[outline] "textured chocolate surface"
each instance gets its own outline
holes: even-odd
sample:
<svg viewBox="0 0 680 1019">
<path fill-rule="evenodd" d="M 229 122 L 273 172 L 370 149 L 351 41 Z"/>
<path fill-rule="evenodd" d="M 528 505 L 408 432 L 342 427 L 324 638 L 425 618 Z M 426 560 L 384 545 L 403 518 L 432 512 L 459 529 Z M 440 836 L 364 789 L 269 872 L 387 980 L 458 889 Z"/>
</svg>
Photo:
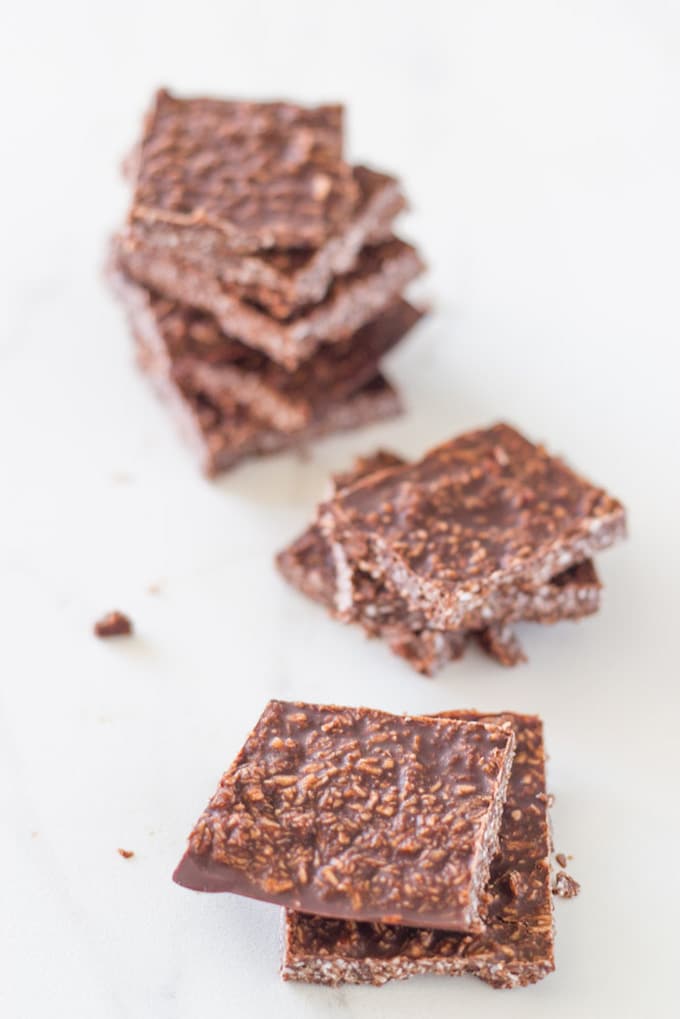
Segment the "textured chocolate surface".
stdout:
<svg viewBox="0 0 680 1019">
<path fill-rule="evenodd" d="M 442 719 L 397 716 L 365 708 L 352 708 L 271 701 L 193 830 L 186 853 L 173 876 L 178 883 L 201 891 L 229 891 L 324 915 L 367 920 L 419 922 L 446 929 L 479 930 L 479 898 L 488 878 L 490 859 L 494 856 L 514 747 L 511 726 Z"/>
<path fill-rule="evenodd" d="M 410 607 L 407 601 L 384 579 L 356 567 L 352 573 L 352 612 L 343 616 L 360 623 L 368 635 L 386 640 L 391 650 L 403 658 L 419 672 L 431 676 L 451 661 L 463 656 L 469 636 L 476 636 L 484 650 L 503 665 L 515 665 L 525 660 L 525 655 L 507 620 L 487 623 L 480 631 L 438 630 L 430 627 L 423 611 Z M 598 610 L 601 585 L 592 563 L 586 562 L 569 569 L 533 591 L 517 586 L 513 605 L 508 607 L 509 619 L 552 623 L 564 619 L 576 619 Z M 328 543 L 318 525 L 314 524 L 276 557 L 277 566 L 287 581 L 334 614 L 336 583 L 335 561 Z M 391 453 L 380 451 L 373 456 L 359 459 L 351 470 L 332 478 L 335 491 L 352 484 L 359 478 L 404 463 L 402 459 Z"/>
<path fill-rule="evenodd" d="M 307 108 L 283 102 L 262 103 L 208 99 L 179 99 L 161 90 L 145 120 L 143 135 L 134 158 L 134 192 L 130 219 L 174 233 L 177 242 L 207 247 L 225 242 L 232 251 L 247 252 L 276 247 L 317 247 L 352 214 L 360 194 L 351 168 L 342 158 L 342 108 L 338 105 Z"/>
<path fill-rule="evenodd" d="M 341 491 L 324 507 L 320 518 L 324 532 L 332 543 L 338 576 L 337 605 L 341 612 L 351 606 L 352 572 L 355 566 L 383 573 L 416 609 L 422 609 L 432 627 L 481 629 L 489 619 L 507 618 L 519 585 L 533 591 L 566 569 L 625 536 L 625 512 L 620 503 L 570 470 L 565 464 L 502 423 L 490 429 L 471 432 L 431 450 L 420 462 L 374 474 Z"/>
<path fill-rule="evenodd" d="M 203 395 L 177 384 L 168 374 L 149 361 L 146 347 L 137 342 L 139 365 L 149 376 L 158 394 L 169 407 L 184 438 L 194 450 L 204 474 L 211 477 L 230 469 L 246 458 L 263 456 L 289 450 L 304 449 L 310 442 L 339 431 L 355 429 L 398 415 L 402 409 L 398 394 L 382 375 L 378 375 L 345 401 L 327 407 L 321 415 L 307 426 L 294 432 L 282 432 L 260 421 L 248 409 L 234 402 L 229 408 L 224 400 L 219 408 Z"/>
<path fill-rule="evenodd" d="M 319 247 L 313 250 L 293 249 L 265 251 L 253 254 L 236 254 L 224 244 L 194 244 L 194 231 L 186 230 L 178 237 L 175 227 L 132 220 L 127 226 L 128 244 L 152 258 L 156 250 L 193 264 L 213 279 L 213 286 L 226 286 L 239 298 L 256 303 L 277 318 L 287 318 L 306 305 L 319 302 L 325 295 L 334 276 L 344 274 L 353 269 L 360 251 L 365 245 L 381 243 L 390 237 L 393 219 L 406 205 L 397 181 L 393 177 L 359 166 L 352 169 L 359 192 L 359 202 L 351 217 Z"/>
<path fill-rule="evenodd" d="M 321 345 L 347 339 L 365 324 L 378 316 L 398 298 L 406 285 L 422 271 L 423 264 L 413 247 L 397 239 L 363 249 L 352 272 L 336 278 L 323 301 L 314 306 L 307 307 L 286 320 L 277 320 L 255 305 L 242 300 L 211 273 L 166 251 L 147 252 L 136 245 L 129 234 L 119 236 L 115 245 L 115 258 L 131 278 L 164 296 L 214 315 L 223 332 L 265 353 L 292 372 Z"/>
<path fill-rule="evenodd" d="M 164 346 L 172 363 L 172 375 L 193 391 L 203 393 L 218 407 L 224 404 L 229 413 L 234 402 L 250 407 L 259 419 L 282 431 L 294 431 L 304 427 L 323 414 L 324 408 L 342 401 L 375 376 L 382 356 L 395 346 L 422 315 L 405 301 L 398 301 L 377 319 L 363 327 L 349 340 L 324 346 L 295 372 L 288 372 L 265 355 L 225 335 L 212 317 L 181 304 L 160 297 L 118 272 L 113 283 L 133 322 L 144 321 L 144 327 L 156 333 L 155 346 Z"/>
<path fill-rule="evenodd" d="M 219 406 L 175 377 L 172 358 L 146 303 L 127 304 L 140 368 L 147 374 L 159 396 L 166 403 L 186 441 L 192 446 L 205 474 L 210 477 L 229 469 L 245 458 L 266 455 L 292 449 L 302 449 L 312 441 L 335 432 L 366 426 L 401 413 L 402 407 L 398 394 L 381 374 L 376 375 L 351 396 L 337 403 L 330 403 L 306 426 L 291 432 L 283 432 L 260 420 L 246 407 L 224 397 Z M 121 277 L 114 272 L 110 277 L 117 290 Z"/>
<path fill-rule="evenodd" d="M 554 969 L 554 943 L 550 881 L 550 840 L 545 783 L 545 758 L 541 721 L 535 717 L 512 714 L 492 715 L 450 712 L 448 717 L 510 723 L 516 734 L 516 751 L 500 833 L 500 851 L 493 863 L 483 913 L 487 928 L 479 934 L 459 934 L 424 928 L 326 919 L 318 916 L 286 911 L 282 976 L 286 979 L 336 985 L 344 982 L 380 985 L 390 980 L 428 973 L 447 975 L 472 974 L 500 989 L 535 983 Z"/>
</svg>

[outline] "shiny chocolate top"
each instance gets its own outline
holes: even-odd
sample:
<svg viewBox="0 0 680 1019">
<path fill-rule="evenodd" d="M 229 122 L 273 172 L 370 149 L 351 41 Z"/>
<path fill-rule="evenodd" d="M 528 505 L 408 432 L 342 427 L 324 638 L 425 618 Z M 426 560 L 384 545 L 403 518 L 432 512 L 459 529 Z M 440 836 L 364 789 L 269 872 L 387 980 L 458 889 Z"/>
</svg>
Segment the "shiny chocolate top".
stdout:
<svg viewBox="0 0 680 1019">
<path fill-rule="evenodd" d="M 507 727 L 447 719 L 428 719 L 392 715 L 374 710 L 271 701 L 192 832 L 187 852 L 177 869 L 174 880 L 193 889 L 208 891 L 229 891 L 324 915 L 369 920 L 398 920 L 460 930 L 479 929 L 478 901 L 496 845 L 496 838 L 514 746 L 514 735 Z"/>
</svg>

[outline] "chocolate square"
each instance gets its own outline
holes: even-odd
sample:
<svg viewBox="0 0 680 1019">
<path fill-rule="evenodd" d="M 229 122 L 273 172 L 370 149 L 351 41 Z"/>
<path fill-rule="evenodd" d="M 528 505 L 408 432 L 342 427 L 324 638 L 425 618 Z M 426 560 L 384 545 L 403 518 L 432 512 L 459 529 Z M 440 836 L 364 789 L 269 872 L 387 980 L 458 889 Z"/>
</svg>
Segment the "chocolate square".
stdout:
<svg viewBox="0 0 680 1019">
<path fill-rule="evenodd" d="M 411 608 L 407 600 L 383 577 L 377 577 L 357 566 L 352 573 L 352 602 L 350 610 L 342 618 L 359 622 L 368 635 L 386 640 L 390 649 L 423 674 L 431 676 L 451 661 L 463 656 L 469 637 L 475 636 L 484 650 L 503 665 L 512 666 L 525 660 L 525 655 L 508 622 L 523 620 L 551 623 L 564 619 L 576 619 L 597 611 L 601 586 L 593 565 L 590 561 L 571 568 L 534 590 L 517 586 L 512 605 L 508 605 L 505 620 L 489 621 L 480 630 L 444 630 L 431 628 L 422 610 Z M 333 554 L 319 526 L 314 523 L 295 541 L 277 556 L 277 567 L 288 582 L 334 614 L 337 579 Z M 335 492 L 355 483 L 358 479 L 406 463 L 399 456 L 379 450 L 374 456 L 359 459 L 351 470 L 333 477 Z"/>
<path fill-rule="evenodd" d="M 345 222 L 316 249 L 276 249 L 248 254 L 231 251 L 226 240 L 213 237 L 211 243 L 201 234 L 201 244 L 191 243 L 195 238 L 193 231 L 184 230 L 180 235 L 174 226 L 131 220 L 126 229 L 126 244 L 150 259 L 159 255 L 192 264 L 211 281 L 211 288 L 227 287 L 235 296 L 258 305 L 276 318 L 286 319 L 307 305 L 317 303 L 323 299 L 334 277 L 353 270 L 362 247 L 381 243 L 390 238 L 393 220 L 406 204 L 397 179 L 358 165 L 351 170 L 359 192 L 357 207 Z"/>
<path fill-rule="evenodd" d="M 251 409 L 258 419 L 281 431 L 294 432 L 307 426 L 323 415 L 328 406 L 339 404 L 376 376 L 381 358 L 396 345 L 420 318 L 422 314 L 401 299 L 345 341 L 324 346 L 295 372 L 288 372 L 265 355 L 224 334 L 213 318 L 195 309 L 163 298 L 114 269 L 111 274 L 113 284 L 135 329 L 142 324 L 145 331 L 154 335 L 153 343 L 167 352 L 173 377 L 194 392 L 200 392 L 218 407 L 224 406 L 228 413 L 235 402 Z"/>
<path fill-rule="evenodd" d="M 366 426 L 401 413 L 402 405 L 397 392 L 381 374 L 377 374 L 352 395 L 340 401 L 326 403 L 307 424 L 292 431 L 284 432 L 261 420 L 249 408 L 238 403 L 225 393 L 217 404 L 176 375 L 172 350 L 161 330 L 142 289 L 136 289 L 137 299 L 129 300 L 131 292 L 126 290 L 124 298 L 135 342 L 138 364 L 150 379 L 157 393 L 169 408 L 186 441 L 193 447 L 204 473 L 209 477 L 230 469 L 244 459 L 294 449 L 303 449 L 312 441 L 335 432 Z M 122 279 L 119 273 L 113 272 L 110 279 L 119 292 Z"/>
<path fill-rule="evenodd" d="M 278 320 L 256 305 L 244 300 L 209 272 L 165 249 L 150 253 L 138 247 L 128 233 L 117 237 L 114 251 L 117 262 L 131 278 L 163 296 L 212 314 L 224 333 L 266 354 L 290 371 L 294 371 L 322 345 L 345 340 L 366 324 L 377 317 L 399 298 L 405 286 L 423 270 L 423 264 L 413 246 L 394 238 L 375 246 L 364 248 L 351 272 L 335 278 L 326 296 L 316 305 L 306 306 L 285 320 Z"/>
<path fill-rule="evenodd" d="M 499 989 L 533 984 L 554 970 L 554 940 L 550 869 L 551 844 L 545 777 L 545 756 L 541 721 L 537 717 L 512 714 L 487 715 L 470 712 L 448 712 L 446 717 L 512 725 L 516 738 L 516 750 L 500 832 L 500 851 L 493 863 L 483 911 L 486 928 L 477 934 L 452 933 L 429 928 L 370 923 L 353 920 L 336 920 L 286 910 L 282 978 L 324 984 L 361 983 L 378 985 L 419 974 L 473 975 Z"/>
<path fill-rule="evenodd" d="M 143 224 L 152 238 L 155 232 L 178 245 L 204 249 L 225 243 L 233 252 L 249 252 L 278 247 L 317 247 L 352 214 L 360 194 L 350 166 L 343 160 L 342 106 L 307 108 L 283 102 L 259 103 L 202 98 L 180 99 L 161 89 L 146 118 L 142 138 L 132 160 L 135 180 L 130 220 Z"/>
<path fill-rule="evenodd" d="M 497 849 L 497 837 L 514 748 L 514 735 L 506 725 L 392 715 L 366 708 L 350 708 L 271 701 L 192 832 L 188 849 L 174 875 L 176 882 L 200 891 L 228 891 L 331 917 L 429 924 L 443 929 L 480 930 L 479 898 L 488 878 L 490 861 Z"/>
<path fill-rule="evenodd" d="M 481 629 L 488 620 L 508 618 L 520 586 L 534 591 L 553 577 L 625 536 L 625 511 L 619 502 L 569 469 L 565 464 L 502 423 L 490 429 L 471 432 L 434 449 L 419 462 L 382 471 L 342 490 L 322 508 L 320 521 L 334 553 L 337 576 L 336 608 L 351 612 L 352 573 L 356 565 L 386 577 L 414 609 L 421 609 L 432 628 Z"/>
</svg>

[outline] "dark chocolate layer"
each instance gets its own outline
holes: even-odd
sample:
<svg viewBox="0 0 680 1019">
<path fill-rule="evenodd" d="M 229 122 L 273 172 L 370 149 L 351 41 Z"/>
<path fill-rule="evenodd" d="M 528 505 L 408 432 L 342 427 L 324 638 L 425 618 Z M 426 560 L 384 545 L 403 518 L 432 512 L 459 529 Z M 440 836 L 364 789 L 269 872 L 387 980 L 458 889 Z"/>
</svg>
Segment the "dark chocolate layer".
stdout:
<svg viewBox="0 0 680 1019">
<path fill-rule="evenodd" d="M 489 619 L 507 618 L 520 585 L 533 591 L 559 573 L 625 536 L 625 512 L 620 503 L 508 426 L 501 424 L 489 429 L 472 432 L 437 447 L 417 463 L 382 471 L 343 490 L 322 509 L 321 524 L 332 545 L 338 574 L 337 608 L 342 612 L 351 607 L 352 572 L 356 565 L 385 576 L 415 609 L 422 610 L 432 627 L 481 629 Z"/>
<path fill-rule="evenodd" d="M 484 650 L 503 665 L 510 666 L 525 660 L 525 655 L 508 621 L 528 620 L 549 623 L 565 619 L 576 619 L 598 611 L 601 585 L 591 561 L 573 567 L 534 590 L 517 587 L 506 618 L 499 621 L 490 621 L 480 630 L 444 630 L 432 628 L 422 610 L 412 608 L 388 581 L 356 566 L 352 573 L 352 611 L 344 613 L 343 618 L 359 622 L 369 636 L 385 639 L 391 649 L 424 675 L 433 675 L 451 661 L 463 656 L 469 637 L 476 636 Z M 281 573 L 291 584 L 335 614 L 335 599 L 337 580 L 334 558 L 320 527 L 314 523 L 295 541 L 277 556 L 277 565 Z M 391 453 L 380 451 L 371 457 L 358 459 L 351 470 L 332 478 L 335 491 L 354 484 L 358 479 L 385 469 L 403 465 L 405 461 Z"/>
<path fill-rule="evenodd" d="M 135 180 L 131 220 L 174 230 L 179 243 L 206 247 L 226 243 L 232 251 L 249 252 L 276 247 L 317 247 L 352 215 L 360 195 L 351 167 L 343 159 L 342 109 L 339 105 L 307 108 L 283 102 L 261 103 L 207 99 L 180 99 L 160 90 L 145 121 L 143 135 L 134 159 Z"/>
<path fill-rule="evenodd" d="M 286 910 L 283 973 L 284 979 L 336 985 L 343 983 L 383 984 L 388 981 L 426 973 L 449 975 L 472 974 L 497 988 L 508 988 L 535 983 L 554 969 L 554 941 L 550 884 L 550 841 L 545 780 L 545 755 L 540 718 L 514 714 L 486 715 L 464 712 L 449 712 L 447 717 L 513 725 L 517 745 L 500 832 L 500 851 L 491 868 L 491 877 L 483 910 L 486 928 L 478 934 L 459 934 L 425 928 L 329 919 Z"/>
<path fill-rule="evenodd" d="M 167 251 L 148 252 L 138 246 L 128 233 L 117 238 L 115 249 L 117 262 L 133 280 L 168 298 L 212 314 L 225 334 L 263 352 L 292 372 L 323 344 L 346 340 L 364 325 L 377 317 L 399 298 L 405 286 L 423 270 L 423 264 L 413 247 L 397 239 L 363 249 L 353 270 L 344 276 L 336 277 L 323 301 L 304 308 L 286 320 L 277 320 L 255 305 L 243 300 L 209 272 Z"/>
<path fill-rule="evenodd" d="M 311 442 L 333 433 L 367 426 L 399 414 L 402 409 L 398 394 L 382 375 L 378 375 L 345 401 L 327 407 L 323 414 L 306 427 L 293 432 L 281 432 L 260 421 L 248 409 L 234 402 L 229 409 L 223 400 L 219 408 L 203 395 L 179 386 L 168 374 L 149 363 L 146 350 L 138 342 L 138 359 L 141 367 L 149 376 L 158 394 L 169 407 L 181 432 L 194 450 L 204 473 L 210 477 L 231 469 L 245 459 L 269 455 L 280 452 L 305 449 Z"/>
<path fill-rule="evenodd" d="M 486 882 L 497 839 L 514 746 L 514 736 L 507 726 L 397 716 L 364 708 L 346 708 L 271 701 L 192 832 L 187 852 L 175 872 L 175 881 L 196 890 L 229 891 L 328 916 L 370 920 L 418 922 L 446 929 L 479 930 L 479 896 Z"/>
<path fill-rule="evenodd" d="M 155 222 L 149 223 L 133 220 L 127 225 L 128 243 L 150 258 L 159 253 L 193 264 L 213 279 L 213 286 L 226 286 L 239 298 L 259 305 L 276 318 L 286 319 L 304 307 L 322 300 L 335 276 L 345 274 L 354 268 L 360 251 L 365 245 L 382 243 L 389 238 L 394 218 L 406 205 L 396 179 L 358 165 L 352 170 L 359 192 L 358 205 L 348 220 L 330 237 L 314 250 L 288 249 L 265 251 L 248 254 L 232 252 L 226 242 L 206 244 L 203 233 L 199 232 L 201 243 L 196 243 L 196 231 L 185 229 L 179 235 L 176 226 Z"/>
<path fill-rule="evenodd" d="M 145 330 L 155 332 L 155 345 L 166 348 L 173 377 L 193 391 L 202 393 L 214 404 L 230 412 L 234 402 L 249 407 L 260 420 L 280 430 L 290 432 L 303 428 L 321 416 L 329 405 L 339 404 L 376 375 L 381 358 L 394 347 L 421 317 L 421 313 L 401 299 L 346 341 L 324 346 L 294 372 L 288 372 L 265 355 L 224 334 L 212 317 L 187 306 L 163 298 L 130 280 L 124 273 L 114 270 L 114 285 L 135 328 L 143 321 Z"/>
</svg>

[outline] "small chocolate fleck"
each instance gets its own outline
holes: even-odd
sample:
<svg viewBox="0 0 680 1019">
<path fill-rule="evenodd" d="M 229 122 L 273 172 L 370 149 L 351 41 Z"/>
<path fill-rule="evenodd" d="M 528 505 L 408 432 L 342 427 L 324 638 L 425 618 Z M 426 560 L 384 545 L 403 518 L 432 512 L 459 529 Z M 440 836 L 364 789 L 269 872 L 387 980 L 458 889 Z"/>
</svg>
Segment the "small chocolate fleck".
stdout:
<svg viewBox="0 0 680 1019">
<path fill-rule="evenodd" d="M 573 898 L 579 894 L 581 886 L 577 881 L 564 871 L 560 870 L 556 875 L 552 890 L 554 895 L 564 898 Z"/>
<path fill-rule="evenodd" d="M 565 854 L 561 853 L 556 853 L 555 858 L 557 862 L 561 868 L 566 868 L 567 864 L 567 858 Z"/>
<path fill-rule="evenodd" d="M 106 638 L 116 636 L 131 635 L 133 627 L 130 619 L 122 613 L 118 611 L 112 611 L 96 622 L 94 628 L 94 632 L 97 637 Z"/>
<path fill-rule="evenodd" d="M 515 869 L 507 872 L 505 878 L 505 882 L 510 893 L 514 898 L 518 897 L 521 890 L 520 875 Z"/>
<path fill-rule="evenodd" d="M 135 855 L 133 851 L 124 849 L 119 847 L 117 851 L 119 855 L 125 859 L 130 859 Z"/>
</svg>

